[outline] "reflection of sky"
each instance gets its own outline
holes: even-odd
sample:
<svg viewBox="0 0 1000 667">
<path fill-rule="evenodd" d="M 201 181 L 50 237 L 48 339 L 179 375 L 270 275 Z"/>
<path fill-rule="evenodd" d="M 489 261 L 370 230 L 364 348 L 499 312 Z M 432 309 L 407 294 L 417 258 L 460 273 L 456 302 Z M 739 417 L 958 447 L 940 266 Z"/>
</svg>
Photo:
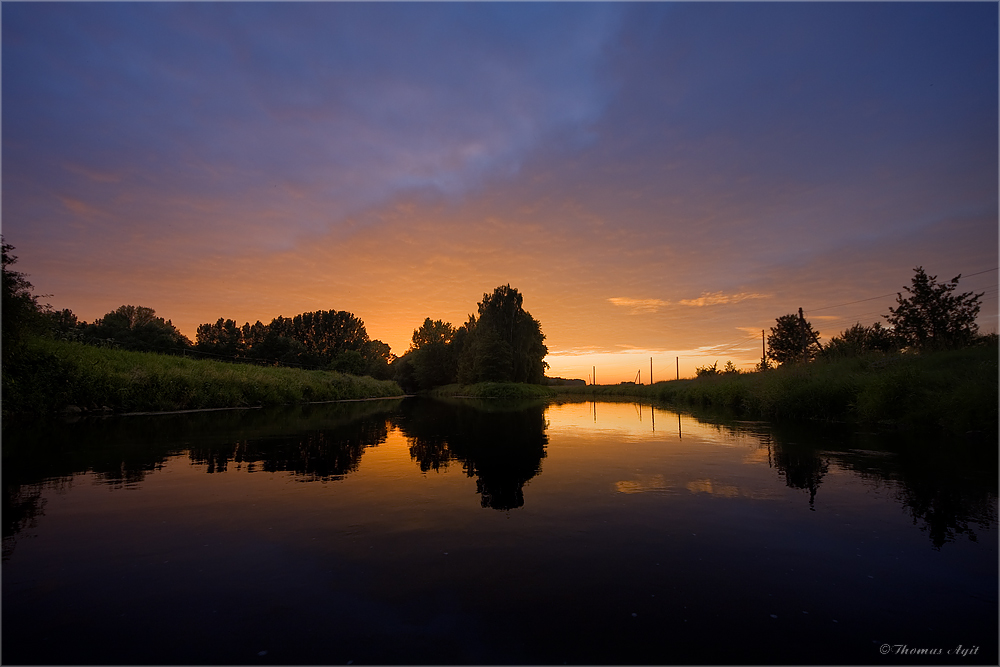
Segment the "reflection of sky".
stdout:
<svg viewBox="0 0 1000 667">
<path fill-rule="evenodd" d="M 665 369 L 680 355 L 682 376 L 715 359 L 750 363 L 759 358 L 759 331 L 801 305 L 824 337 L 887 312 L 892 297 L 827 308 L 901 290 L 918 264 L 945 280 L 964 272 L 963 287 L 989 290 L 980 323 L 995 331 L 997 266 L 997 6 L 989 3 L 571 4 L 135 3 L 3 4 L 3 231 L 40 293 L 90 321 L 124 303 L 148 305 L 192 336 L 198 324 L 224 317 L 250 322 L 317 309 L 349 309 L 365 321 L 370 334 L 403 353 L 412 330 L 427 316 L 462 323 L 485 292 L 508 282 L 525 293 L 525 306 L 544 325 L 554 375 L 585 378 L 599 362 L 598 381 L 631 380 L 651 355 Z"/>
<path fill-rule="evenodd" d="M 680 415 L 675 412 L 652 407 L 649 403 L 604 400 L 600 402 L 584 401 L 551 403 L 545 410 L 546 433 L 552 436 L 562 434 L 598 433 L 603 437 L 617 438 L 624 442 L 636 441 L 647 442 L 672 442 L 690 436 L 703 443 L 710 443 L 714 446 L 745 448 L 760 445 L 759 438 L 749 433 L 735 433 L 728 429 L 701 422 L 689 415 Z M 752 456 L 747 462 L 755 462 L 758 457 Z"/>
</svg>

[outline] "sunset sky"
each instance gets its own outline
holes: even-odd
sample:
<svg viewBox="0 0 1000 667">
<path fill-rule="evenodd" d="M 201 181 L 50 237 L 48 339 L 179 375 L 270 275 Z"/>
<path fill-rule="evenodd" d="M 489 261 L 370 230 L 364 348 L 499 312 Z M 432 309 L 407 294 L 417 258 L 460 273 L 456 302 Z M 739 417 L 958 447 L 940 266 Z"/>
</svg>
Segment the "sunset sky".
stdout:
<svg viewBox="0 0 1000 667">
<path fill-rule="evenodd" d="M 651 356 L 656 380 L 694 374 L 694 367 L 729 360 L 747 368 L 761 358 L 760 331 L 801 306 L 823 340 L 854 324 L 879 322 L 918 265 L 945 281 L 963 273 L 960 288 L 986 292 L 979 322 L 982 331 L 997 331 L 998 201 L 998 3 L 510 3 L 2 3 L 2 232 L 44 301 L 90 322 L 123 304 L 150 306 L 193 340 L 197 325 L 224 317 L 244 323 L 318 310 L 350 310 L 399 356 L 425 317 L 462 324 L 485 293 L 507 283 L 523 292 L 525 308 L 543 324 L 552 376 L 588 378 L 595 365 L 599 383 L 648 378 Z"/>
</svg>

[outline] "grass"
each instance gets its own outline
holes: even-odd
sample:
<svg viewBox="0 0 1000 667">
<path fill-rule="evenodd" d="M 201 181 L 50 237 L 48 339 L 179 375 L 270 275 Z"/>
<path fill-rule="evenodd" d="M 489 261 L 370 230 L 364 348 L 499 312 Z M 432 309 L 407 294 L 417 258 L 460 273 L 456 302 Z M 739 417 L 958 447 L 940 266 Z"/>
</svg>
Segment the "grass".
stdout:
<svg viewBox="0 0 1000 667">
<path fill-rule="evenodd" d="M 261 406 L 309 402 L 399 396 L 403 393 L 396 383 L 326 371 L 257 366 L 102 348 L 75 343 L 49 340 L 34 340 L 5 363 L 3 385 L 3 417 L 52 413 L 74 406 L 84 410 L 132 412 Z"/>
<path fill-rule="evenodd" d="M 843 359 L 821 360 L 805 365 L 788 365 L 762 373 L 727 374 L 664 382 L 649 386 L 614 385 L 558 388 L 559 395 L 586 395 L 596 397 L 628 396 L 662 401 L 673 404 L 724 409 L 742 417 L 775 421 L 819 420 L 851 422 L 916 429 L 931 429 L 954 433 L 980 431 L 988 436 L 997 434 L 998 416 L 998 348 L 993 346 L 923 354 L 874 355 Z"/>
</svg>

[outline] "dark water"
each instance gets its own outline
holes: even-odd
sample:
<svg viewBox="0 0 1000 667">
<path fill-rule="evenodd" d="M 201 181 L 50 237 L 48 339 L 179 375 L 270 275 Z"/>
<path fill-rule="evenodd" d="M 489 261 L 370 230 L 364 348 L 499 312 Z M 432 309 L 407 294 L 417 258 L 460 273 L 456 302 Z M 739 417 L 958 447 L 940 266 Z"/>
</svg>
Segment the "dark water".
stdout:
<svg viewBox="0 0 1000 667">
<path fill-rule="evenodd" d="M 200 664 L 512 664 L 760 663 L 831 664 L 996 664 L 998 659 L 997 454 L 959 441 L 928 444 L 823 427 L 788 432 L 748 423 L 713 424 L 646 405 L 623 403 L 509 404 L 404 400 L 102 420 L 3 433 L 3 663 Z"/>
</svg>

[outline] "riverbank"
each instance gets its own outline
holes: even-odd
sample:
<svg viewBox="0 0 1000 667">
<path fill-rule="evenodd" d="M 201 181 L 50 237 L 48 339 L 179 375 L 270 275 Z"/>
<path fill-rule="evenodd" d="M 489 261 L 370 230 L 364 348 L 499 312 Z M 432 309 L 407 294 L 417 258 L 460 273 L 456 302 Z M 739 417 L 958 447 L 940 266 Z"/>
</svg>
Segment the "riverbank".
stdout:
<svg viewBox="0 0 1000 667">
<path fill-rule="evenodd" d="M 585 395 L 599 398 L 620 396 L 642 398 L 676 405 L 721 408 L 741 417 L 774 421 L 822 420 L 851 422 L 909 429 L 933 429 L 951 433 L 981 432 L 986 438 L 996 436 L 998 427 L 998 347 L 990 346 L 923 354 L 874 355 L 841 359 L 821 359 L 806 365 L 788 365 L 760 373 L 721 374 L 690 379 L 660 382 L 653 385 L 605 385 L 556 388 L 559 395 Z"/>
<path fill-rule="evenodd" d="M 258 366 L 103 348 L 68 342 L 41 339 L 32 341 L 6 363 L 3 370 L 3 418 L 34 417 L 61 412 L 104 413 L 152 412 L 290 404 L 311 402 L 399 396 L 403 393 L 397 383 L 327 371 Z"/>
<path fill-rule="evenodd" d="M 555 397 L 557 393 L 553 388 L 546 386 L 522 383 L 504 382 L 485 382 L 472 385 L 451 384 L 436 388 L 430 391 L 428 395 L 438 398 L 489 398 L 512 399 L 530 399 Z"/>
</svg>

